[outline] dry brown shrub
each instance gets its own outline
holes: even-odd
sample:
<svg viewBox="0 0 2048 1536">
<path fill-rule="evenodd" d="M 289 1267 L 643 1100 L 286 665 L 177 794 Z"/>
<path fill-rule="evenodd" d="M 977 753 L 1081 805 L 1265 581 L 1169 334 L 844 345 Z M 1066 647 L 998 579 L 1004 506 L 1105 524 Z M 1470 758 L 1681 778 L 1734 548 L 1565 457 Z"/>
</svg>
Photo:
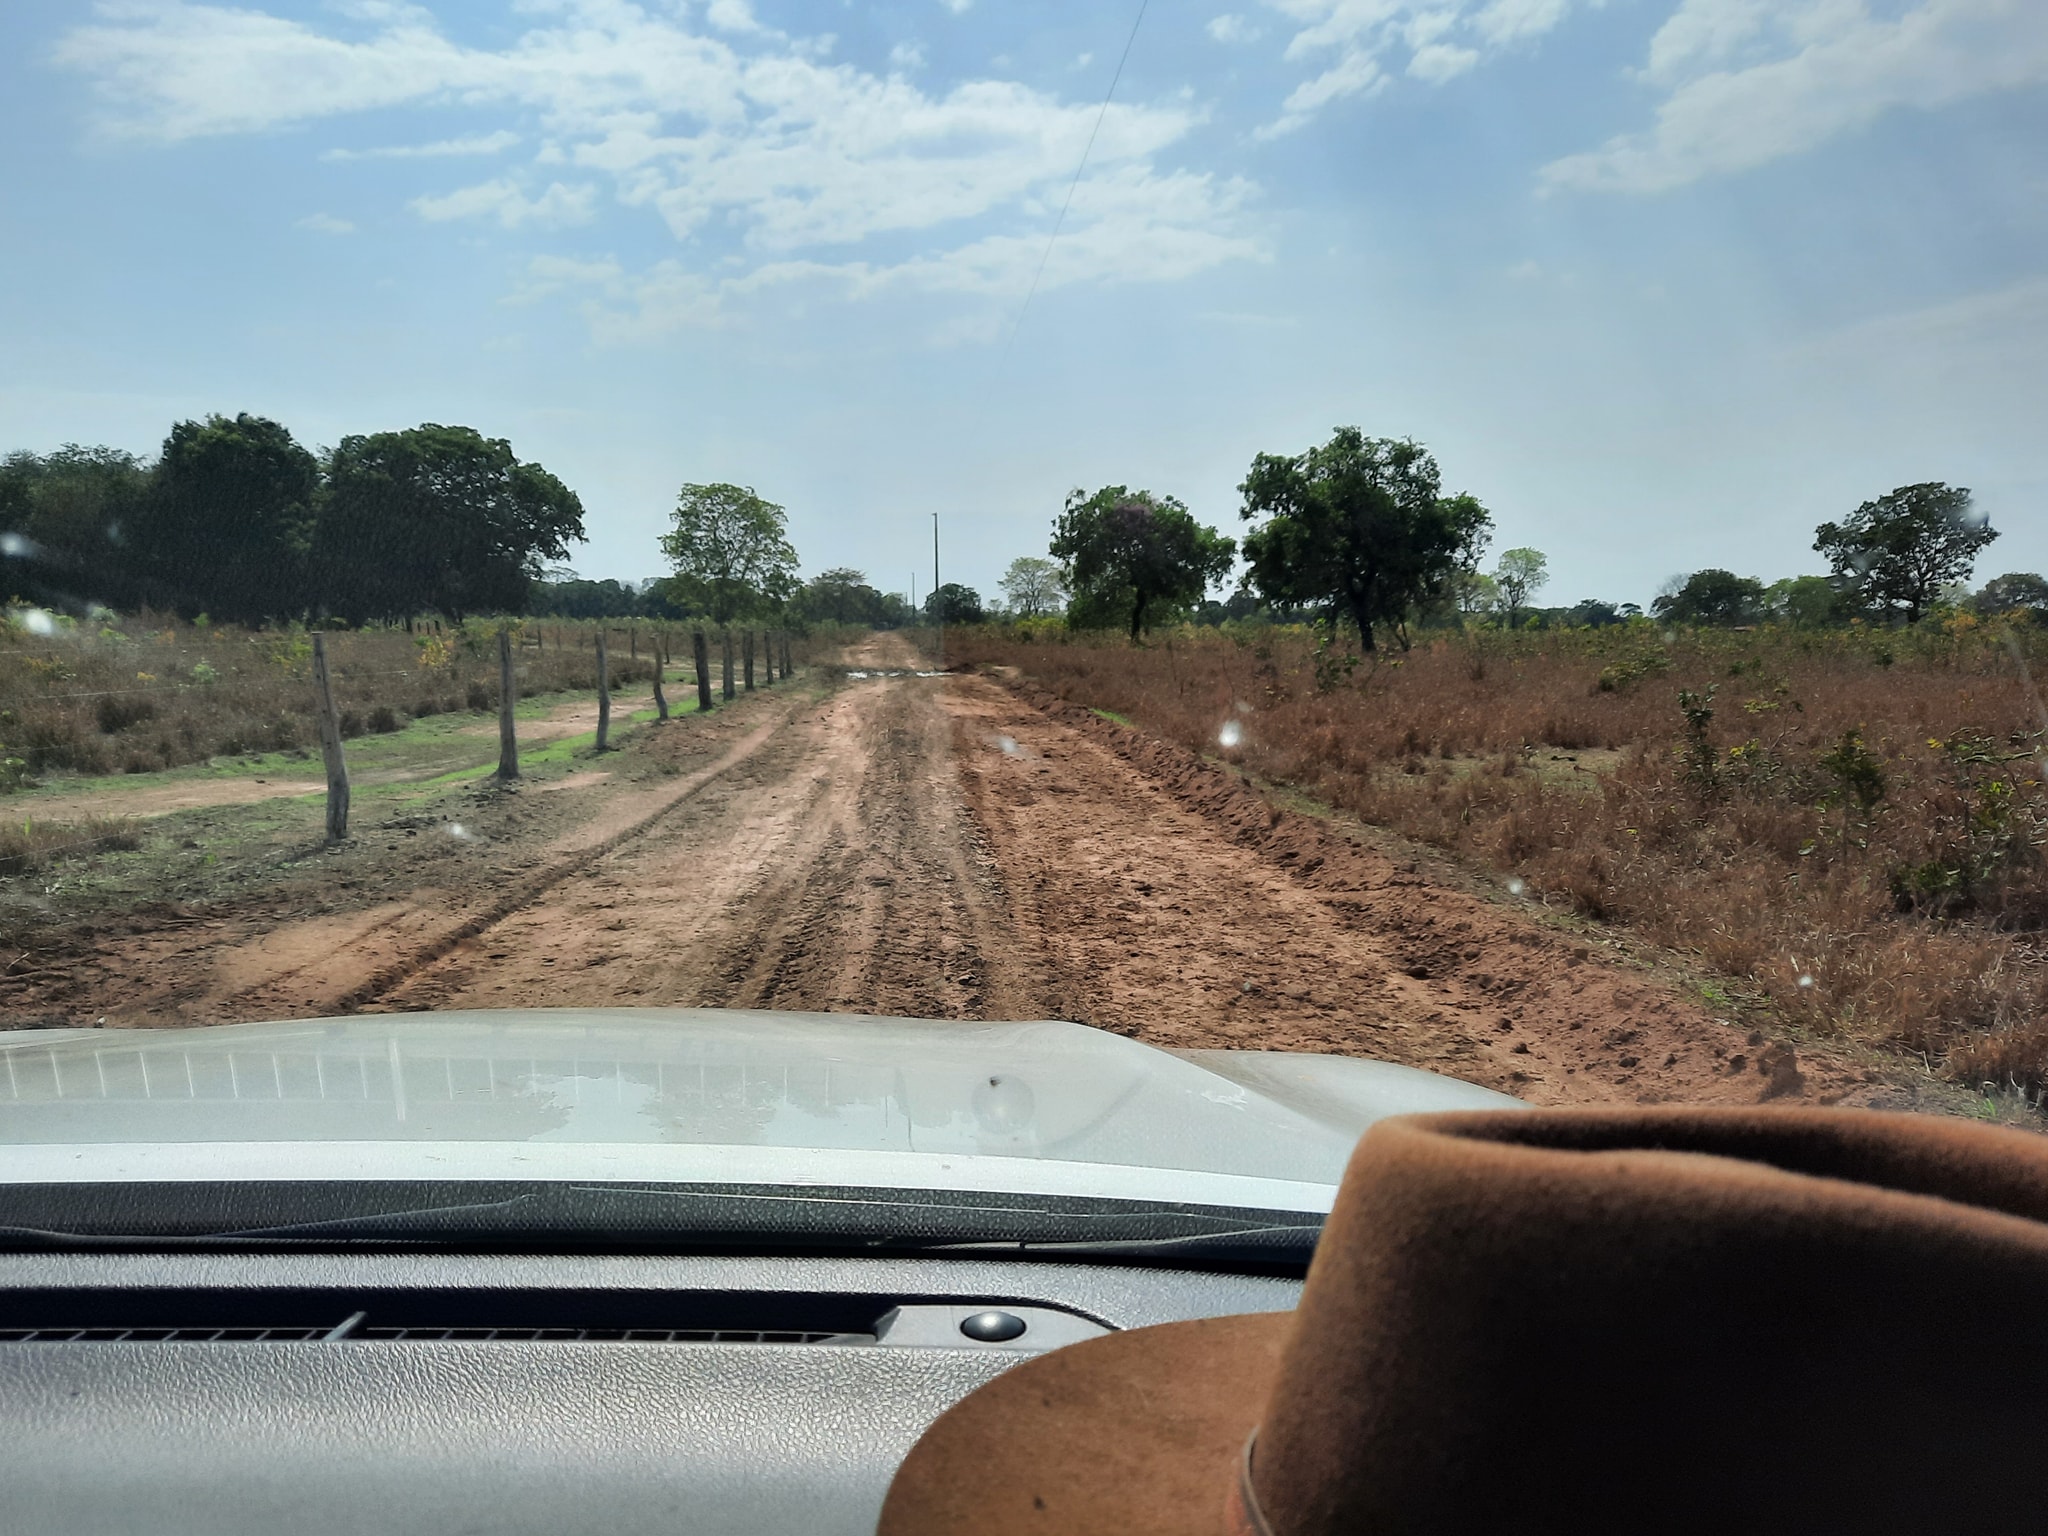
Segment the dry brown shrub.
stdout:
<svg viewBox="0 0 2048 1536">
<path fill-rule="evenodd" d="M 0 762 L 18 765 L 0 775 L 0 790 L 25 777 L 53 773 L 145 772 L 221 756 L 318 747 L 317 721 L 310 672 L 311 641 L 305 633 L 194 626 L 147 615 L 133 620 L 44 624 L 45 634 L 0 618 Z M 495 636 L 487 622 L 410 634 L 393 627 L 325 635 L 331 677 L 347 735 L 397 729 L 402 711 L 415 717 L 495 705 L 498 673 Z M 594 624 L 529 620 L 527 639 L 517 656 L 521 697 L 595 688 Z M 652 679 L 654 626 L 642 625 L 640 659 L 617 634 L 608 673 L 614 690 L 643 689 Z"/>
<path fill-rule="evenodd" d="M 1212 752 L 1226 718 L 1244 729 L 1232 759 L 1259 776 L 1299 786 L 1364 819 L 1512 872 L 1534 890 L 1696 957 L 1811 1029 L 1922 1052 L 1962 1080 L 2048 1086 L 2048 794 L 2043 785 L 2048 726 L 2029 675 L 2048 654 L 2048 637 L 1930 621 L 1917 631 L 1662 633 L 1645 624 L 1597 632 L 1442 637 L 1360 668 L 1350 686 L 1318 691 L 1305 630 L 1184 630 L 1141 647 L 1077 637 L 1064 644 L 1013 645 L 995 628 L 956 635 L 956 656 L 1014 666 L 1075 702 L 1113 711 L 1194 749 Z M 1714 691 L 1702 765 L 1692 756 L 1677 694 Z M 1622 756 L 1592 784 L 1550 754 L 1616 748 Z M 1854 788 L 1864 760 L 1883 792 L 1866 806 Z M 1442 771 L 1414 772 L 1429 751 Z"/>
<path fill-rule="evenodd" d="M 0 877 L 14 877 L 39 871 L 59 860 L 99 852 L 139 848 L 141 836 L 134 823 L 126 818 L 92 817 L 76 822 L 24 822 L 0 824 Z"/>
</svg>

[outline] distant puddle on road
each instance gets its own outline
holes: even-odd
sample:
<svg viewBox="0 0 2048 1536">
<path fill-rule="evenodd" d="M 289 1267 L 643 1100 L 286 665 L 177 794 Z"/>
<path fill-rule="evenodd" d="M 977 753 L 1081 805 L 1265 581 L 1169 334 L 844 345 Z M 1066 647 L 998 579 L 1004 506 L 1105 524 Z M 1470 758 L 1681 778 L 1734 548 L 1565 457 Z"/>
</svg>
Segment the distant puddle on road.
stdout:
<svg viewBox="0 0 2048 1536">
<path fill-rule="evenodd" d="M 869 670 L 848 670 L 844 675 L 851 679 L 915 677 L 926 678 L 949 675 L 939 671 L 923 671 L 871 669 Z"/>
</svg>

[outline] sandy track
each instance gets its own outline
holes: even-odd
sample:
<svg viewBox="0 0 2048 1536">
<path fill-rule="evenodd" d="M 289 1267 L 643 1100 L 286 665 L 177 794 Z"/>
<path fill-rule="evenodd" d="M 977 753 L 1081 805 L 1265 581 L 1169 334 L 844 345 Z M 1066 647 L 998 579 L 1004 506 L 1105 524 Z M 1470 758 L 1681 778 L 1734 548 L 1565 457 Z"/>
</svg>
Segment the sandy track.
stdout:
<svg viewBox="0 0 2048 1536">
<path fill-rule="evenodd" d="M 193 932 L 190 924 L 97 947 L 89 970 L 94 994 L 126 993 L 114 1022 L 139 1024 L 457 1007 L 599 1005 L 767 1007 L 954 1018 L 1070 1017 L 1165 1046 L 1335 1051 L 1428 1066 L 1546 1103 L 1628 1100 L 1902 1102 L 1912 1086 L 1852 1060 L 1761 1043 L 1707 1013 L 1675 976 L 1312 819 L 1279 809 L 1219 767 L 1028 689 L 981 677 L 871 676 L 825 692 L 782 692 L 637 741 L 609 770 L 503 800 L 495 863 L 457 880 L 395 843 L 420 887 L 313 916 L 285 922 L 253 905 Z M 885 635 L 855 661 L 881 669 L 910 663 L 902 642 Z M 358 851 L 367 869 L 392 875 L 393 854 Z"/>
<path fill-rule="evenodd" d="M 633 840 L 391 990 L 378 1001 L 393 1008 L 594 1003 L 763 1007 L 954 1017 L 1028 1017 L 1040 1011 L 1002 934 L 1003 897 L 950 777 L 949 722 L 932 704 L 933 680 L 879 679 L 853 683 L 783 726 L 771 742 L 698 795 L 654 835 Z"/>
</svg>

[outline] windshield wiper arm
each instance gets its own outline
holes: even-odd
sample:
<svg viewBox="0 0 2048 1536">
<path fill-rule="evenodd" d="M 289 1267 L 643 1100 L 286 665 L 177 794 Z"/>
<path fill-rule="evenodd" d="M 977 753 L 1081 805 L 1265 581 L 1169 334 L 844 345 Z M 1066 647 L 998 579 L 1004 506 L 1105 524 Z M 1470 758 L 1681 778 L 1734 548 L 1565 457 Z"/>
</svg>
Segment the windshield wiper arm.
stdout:
<svg viewBox="0 0 2048 1536">
<path fill-rule="evenodd" d="M 1229 1255 L 1281 1257 L 1313 1252 L 1322 1228 L 1320 1224 L 1276 1225 L 1153 1238 L 907 1240 L 901 1245 L 926 1253 L 1033 1253 L 1213 1257 Z"/>
</svg>

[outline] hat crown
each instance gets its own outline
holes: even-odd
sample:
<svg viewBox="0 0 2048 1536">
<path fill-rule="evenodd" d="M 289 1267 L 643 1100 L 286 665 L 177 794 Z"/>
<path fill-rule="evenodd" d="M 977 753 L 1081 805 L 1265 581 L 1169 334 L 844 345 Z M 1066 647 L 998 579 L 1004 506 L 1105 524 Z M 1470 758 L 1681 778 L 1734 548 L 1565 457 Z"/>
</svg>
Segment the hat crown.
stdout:
<svg viewBox="0 0 2048 1536">
<path fill-rule="evenodd" d="M 1848 1111 L 1637 1110 L 1431 1116 L 1381 1122 L 1361 1142 L 1318 1250 L 1258 1435 L 1253 1488 L 1276 1536 L 1384 1530 L 1410 1532 L 1937 1529 L 1953 1521 L 1955 1488 L 2008 1476 L 2048 1444 L 2048 1416 L 2017 1383 L 2048 1363 L 2048 1142 L 2018 1131 Z M 1986 1377 L 1982 1349 L 1995 1337 L 2006 1393 Z"/>
</svg>

